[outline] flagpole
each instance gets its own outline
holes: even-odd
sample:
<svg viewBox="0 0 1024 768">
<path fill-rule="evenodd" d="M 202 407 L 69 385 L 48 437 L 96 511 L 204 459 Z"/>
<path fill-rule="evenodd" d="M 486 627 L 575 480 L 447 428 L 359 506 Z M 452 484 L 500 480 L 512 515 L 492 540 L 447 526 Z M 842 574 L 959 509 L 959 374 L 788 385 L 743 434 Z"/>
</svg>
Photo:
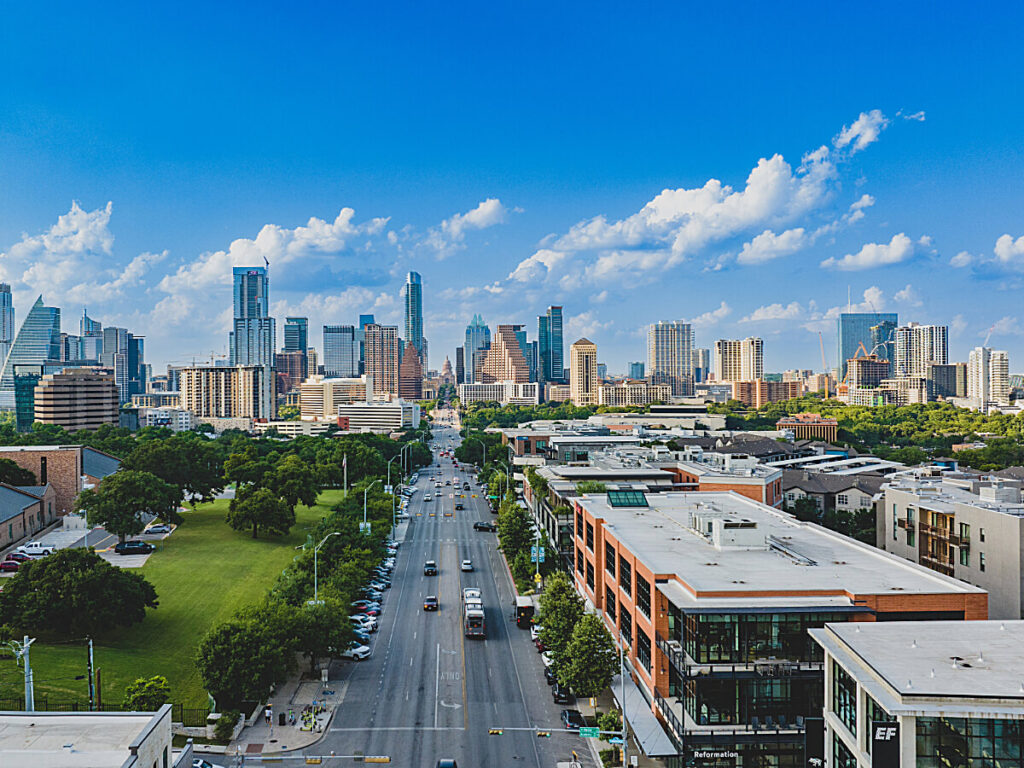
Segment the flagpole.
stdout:
<svg viewBox="0 0 1024 768">
<path fill-rule="evenodd" d="M 344 480 L 344 492 L 347 497 L 347 452 L 343 457 Z"/>
</svg>

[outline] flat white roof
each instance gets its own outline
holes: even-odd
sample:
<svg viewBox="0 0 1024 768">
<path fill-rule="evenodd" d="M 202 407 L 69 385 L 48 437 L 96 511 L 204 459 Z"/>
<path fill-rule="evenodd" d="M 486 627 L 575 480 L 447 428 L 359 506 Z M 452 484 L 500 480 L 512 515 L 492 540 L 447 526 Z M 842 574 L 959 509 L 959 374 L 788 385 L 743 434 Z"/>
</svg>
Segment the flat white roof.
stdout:
<svg viewBox="0 0 1024 768">
<path fill-rule="evenodd" d="M 70 714 L 10 712 L 0 714 L 0 765 L 27 766 L 34 768 L 120 768 L 130 755 L 129 747 L 146 729 L 155 715 L 142 713 Z"/>
<path fill-rule="evenodd" d="M 674 574 L 695 593 L 748 593 L 758 591 L 781 597 L 798 596 L 787 593 L 854 594 L 985 594 L 985 590 L 929 570 L 911 562 L 813 524 L 801 522 L 790 515 L 732 492 L 670 492 L 647 495 L 648 507 L 611 507 L 605 494 L 589 494 L 574 500 L 605 523 L 606 530 L 626 546 L 656 574 Z M 748 534 L 757 546 L 716 548 L 708 539 L 691 529 L 692 515 L 725 517 L 756 522 L 756 533 Z M 766 543 L 769 538 L 776 544 L 773 548 Z"/>
<path fill-rule="evenodd" d="M 904 697 L 923 696 L 1016 699 L 1024 706 L 1024 621 L 957 621 L 856 623 L 827 625 L 827 630 L 816 630 L 817 637 L 835 636 L 863 665 L 872 670 Z"/>
</svg>

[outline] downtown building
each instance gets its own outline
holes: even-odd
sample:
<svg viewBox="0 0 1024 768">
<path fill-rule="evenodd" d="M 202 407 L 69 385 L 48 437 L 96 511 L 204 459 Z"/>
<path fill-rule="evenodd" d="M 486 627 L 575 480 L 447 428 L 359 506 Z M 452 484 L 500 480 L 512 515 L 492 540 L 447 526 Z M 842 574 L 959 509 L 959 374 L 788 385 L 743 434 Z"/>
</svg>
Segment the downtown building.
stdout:
<svg viewBox="0 0 1024 768">
<path fill-rule="evenodd" d="M 372 376 L 364 375 L 360 377 L 342 378 L 331 378 L 318 375 L 313 375 L 300 385 L 300 419 L 310 421 L 331 420 L 336 418 L 339 405 L 355 403 L 366 403 L 373 402 L 375 398 L 374 385 Z"/>
<path fill-rule="evenodd" d="M 475 314 L 465 330 L 465 341 L 462 350 L 463 373 L 462 381 L 466 383 L 475 383 L 479 381 L 477 376 L 491 343 L 491 332 L 479 314 Z M 459 361 L 459 354 L 457 350 L 457 368 Z"/>
<path fill-rule="evenodd" d="M 519 405 L 530 406 L 539 404 L 543 385 L 537 382 L 496 381 L 489 383 L 459 384 L 458 389 L 458 396 L 461 403 L 466 404 L 477 402 L 496 402 L 503 406 L 508 405 Z"/>
<path fill-rule="evenodd" d="M 898 323 L 898 313 L 860 313 L 846 312 L 839 315 L 837 322 L 837 360 L 839 381 L 844 381 L 847 373 L 847 360 L 857 357 L 860 350 L 865 354 L 872 354 L 877 340 L 886 335 L 886 328 L 894 331 Z M 888 353 L 892 350 L 888 348 L 882 356 L 890 361 L 894 361 L 894 356 Z"/>
<path fill-rule="evenodd" d="M 597 405 L 599 398 L 599 392 L 600 378 L 598 374 L 597 349 L 596 345 L 588 339 L 582 338 L 570 345 L 570 374 L 569 378 L 570 398 L 573 404 L 578 406 Z"/>
<path fill-rule="evenodd" d="M 754 337 L 749 337 L 741 340 L 719 340 L 715 342 L 715 363 L 714 374 L 716 382 L 750 381 L 764 379 L 763 352 L 763 339 Z"/>
<path fill-rule="evenodd" d="M 713 752 L 733 765 L 803 766 L 808 718 L 820 717 L 824 703 L 824 653 L 807 633 L 828 623 L 985 619 L 989 615 L 985 590 L 929 570 L 732 492 L 675 492 L 652 494 L 631 490 L 573 497 L 573 579 L 588 608 L 600 616 L 628 659 L 626 714 L 647 755 L 668 757 L 670 767 L 698 764 Z M 921 633 L 929 632 L 929 623 L 919 623 Z"/>
<path fill-rule="evenodd" d="M 186 367 L 179 369 L 181 407 L 194 413 L 200 422 L 209 419 L 236 419 L 241 421 L 273 418 L 272 404 L 265 399 L 267 388 L 265 377 L 272 372 L 265 365 L 246 366 L 204 366 Z"/>
<path fill-rule="evenodd" d="M 498 325 L 490 346 L 479 363 L 475 378 L 476 382 L 485 384 L 502 381 L 510 381 L 518 383 L 526 383 L 530 381 L 529 365 L 523 353 L 522 346 L 514 325 Z"/>
<path fill-rule="evenodd" d="M 538 381 L 553 383 L 563 383 L 565 379 L 563 333 L 563 308 L 559 306 L 549 306 L 545 315 L 538 316 L 538 327 L 536 377 Z"/>
<path fill-rule="evenodd" d="M 44 306 L 40 295 L 28 313 L 11 346 L 0 373 L 0 410 L 15 410 L 15 376 L 16 368 L 21 367 L 40 369 L 48 363 L 53 363 L 60 360 L 61 341 L 60 336 L 61 321 L 59 308 Z"/>
<path fill-rule="evenodd" d="M 648 330 L 648 373 L 651 384 L 665 384 L 670 387 L 674 396 L 689 396 L 693 394 L 693 374 L 691 353 L 693 346 L 693 334 L 690 324 L 676 321 L 661 321 L 650 326 Z"/>
<path fill-rule="evenodd" d="M 970 352 L 967 367 L 967 396 L 973 408 L 986 412 L 991 409 L 1008 406 L 1010 402 L 1009 367 L 1008 355 L 1006 351 L 994 350 L 987 347 L 977 347 Z"/>
<path fill-rule="evenodd" d="M 598 384 L 598 405 L 616 407 L 641 406 L 647 406 L 657 403 L 668 403 L 672 398 L 672 391 L 670 386 L 666 384 L 652 384 L 642 380 L 628 380 Z"/>
<path fill-rule="evenodd" d="M 397 326 L 387 326 L 371 323 L 364 328 L 365 370 L 367 376 L 372 377 L 376 397 L 385 399 L 399 397 L 400 342 Z"/>
<path fill-rule="evenodd" d="M 233 301 L 234 313 L 233 330 L 230 336 L 229 365 L 247 367 L 260 366 L 263 370 L 259 378 L 259 410 L 262 418 L 272 418 L 276 411 L 274 366 L 276 345 L 275 338 L 275 319 L 269 316 L 269 276 L 267 267 L 243 267 L 233 267 Z"/>
<path fill-rule="evenodd" d="M 406 282 L 403 290 L 403 295 L 405 307 L 405 340 L 412 344 L 418 354 L 420 365 L 423 371 L 428 370 L 427 342 L 424 337 L 422 293 L 422 279 L 419 273 L 411 271 L 407 274 Z"/>
<path fill-rule="evenodd" d="M 35 422 L 60 426 L 69 432 L 81 430 L 94 430 L 104 425 L 118 426 L 120 406 L 118 388 L 111 374 L 92 369 L 66 368 L 63 372 L 43 375 L 35 387 L 33 405 Z"/>
<path fill-rule="evenodd" d="M 360 352 L 361 346 L 365 351 L 365 328 L 360 332 L 354 325 L 323 325 L 323 363 L 324 375 L 330 378 L 348 378 L 360 375 L 361 364 L 360 359 Z M 360 333 L 363 333 L 363 344 L 359 343 Z"/>
</svg>

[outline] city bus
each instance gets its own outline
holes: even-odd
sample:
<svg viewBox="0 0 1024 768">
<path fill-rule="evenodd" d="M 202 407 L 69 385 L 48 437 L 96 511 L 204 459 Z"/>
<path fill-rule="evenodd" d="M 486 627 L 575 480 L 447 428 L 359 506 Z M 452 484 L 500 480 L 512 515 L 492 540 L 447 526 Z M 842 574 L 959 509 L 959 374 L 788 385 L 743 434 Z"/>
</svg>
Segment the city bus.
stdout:
<svg viewBox="0 0 1024 768">
<path fill-rule="evenodd" d="M 478 588 L 468 587 L 463 590 L 462 598 L 463 610 L 464 629 L 466 637 L 473 637 L 486 638 L 486 631 L 485 612 L 482 600 L 481 592 Z"/>
</svg>

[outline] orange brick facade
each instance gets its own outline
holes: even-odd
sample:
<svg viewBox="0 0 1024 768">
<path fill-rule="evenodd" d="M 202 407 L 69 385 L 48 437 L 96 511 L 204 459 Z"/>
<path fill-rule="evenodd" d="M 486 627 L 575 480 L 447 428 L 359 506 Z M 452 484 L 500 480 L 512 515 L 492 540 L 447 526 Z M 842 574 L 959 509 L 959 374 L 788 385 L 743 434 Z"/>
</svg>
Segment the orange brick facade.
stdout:
<svg viewBox="0 0 1024 768">
<path fill-rule="evenodd" d="M 52 447 L 31 447 L 0 450 L 0 458 L 5 458 L 13 461 L 21 467 L 34 473 L 38 485 L 50 484 L 54 492 L 54 507 L 57 515 L 64 515 L 72 511 L 77 496 L 82 489 L 82 450 L 80 446 L 54 446 Z"/>
<path fill-rule="evenodd" d="M 781 476 L 768 481 L 757 478 L 738 478 L 734 481 L 720 482 L 712 482 L 679 467 L 665 466 L 664 469 L 672 474 L 675 484 L 685 486 L 685 490 L 690 490 L 704 492 L 722 492 L 733 491 L 747 498 L 775 507 L 780 507 L 783 500 Z"/>
</svg>

